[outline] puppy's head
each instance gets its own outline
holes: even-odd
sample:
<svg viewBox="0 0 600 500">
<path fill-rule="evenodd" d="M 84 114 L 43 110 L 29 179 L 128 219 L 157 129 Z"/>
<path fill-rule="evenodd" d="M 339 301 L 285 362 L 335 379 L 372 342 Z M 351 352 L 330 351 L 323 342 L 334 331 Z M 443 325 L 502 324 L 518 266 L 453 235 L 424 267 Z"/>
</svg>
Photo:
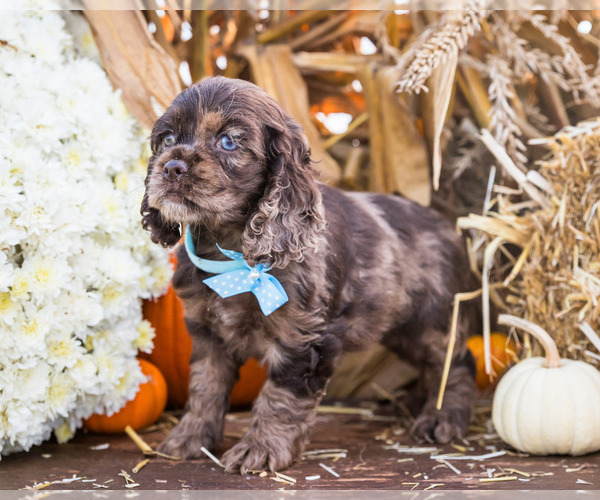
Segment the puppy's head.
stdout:
<svg viewBox="0 0 600 500">
<path fill-rule="evenodd" d="M 152 240 L 165 246 L 175 245 L 180 237 L 180 223 L 205 226 L 218 238 L 219 232 L 236 228 L 241 229 L 244 258 L 250 263 L 264 262 L 274 267 L 284 267 L 291 261 L 301 261 L 306 250 L 317 246 L 319 230 L 324 226 L 320 192 L 315 181 L 306 139 L 300 127 L 276 102 L 257 86 L 245 81 L 217 77 L 204 80 L 181 93 L 154 126 L 151 137 L 152 154 L 145 183 L 146 189 L 141 209 L 143 226 L 151 232 Z"/>
</svg>

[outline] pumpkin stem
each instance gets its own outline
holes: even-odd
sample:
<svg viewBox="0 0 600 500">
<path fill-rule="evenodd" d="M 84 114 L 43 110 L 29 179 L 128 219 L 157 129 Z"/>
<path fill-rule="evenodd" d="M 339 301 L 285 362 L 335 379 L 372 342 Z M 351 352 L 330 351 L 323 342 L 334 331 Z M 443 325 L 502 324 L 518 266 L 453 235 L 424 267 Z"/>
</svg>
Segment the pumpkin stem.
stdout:
<svg viewBox="0 0 600 500">
<path fill-rule="evenodd" d="M 506 314 L 501 314 L 498 318 L 498 323 L 504 325 L 510 326 L 521 329 L 534 336 L 535 339 L 538 340 L 544 349 L 546 361 L 545 366 L 549 368 L 561 367 L 561 362 L 560 357 L 555 343 L 550 335 L 543 329 L 539 326 L 527 320 L 514 316 Z"/>
</svg>

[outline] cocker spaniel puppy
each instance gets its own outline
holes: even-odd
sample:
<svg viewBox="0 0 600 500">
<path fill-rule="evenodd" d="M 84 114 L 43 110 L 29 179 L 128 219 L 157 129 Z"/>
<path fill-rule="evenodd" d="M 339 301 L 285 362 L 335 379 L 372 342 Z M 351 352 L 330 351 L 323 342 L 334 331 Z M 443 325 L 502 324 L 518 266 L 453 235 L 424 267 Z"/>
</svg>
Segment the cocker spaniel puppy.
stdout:
<svg viewBox="0 0 600 500">
<path fill-rule="evenodd" d="M 177 249 L 178 265 L 172 283 L 185 305 L 186 324 L 193 341 L 189 395 L 185 415 L 162 444 L 161 451 L 187 459 L 202 456 L 201 447 L 214 448 L 221 442 L 228 397 L 242 364 L 251 356 L 270 366 L 267 380 L 254 404 L 251 425 L 242 440 L 225 453 L 222 460 L 227 471 L 280 470 L 290 465 L 303 451 L 316 410 L 339 357 L 345 351 L 359 349 L 378 341 L 422 369 L 423 406 L 411 430 L 417 440 L 444 442 L 465 435 L 474 388 L 473 361 L 466 348 L 464 327 L 459 333 L 442 409 L 438 411 L 435 406 L 447 344 L 452 301 L 469 274 L 461 239 L 440 215 L 398 196 L 345 192 L 316 182 L 307 141 L 299 125 L 260 88 L 245 81 L 217 77 L 201 81 L 181 93 L 154 126 L 151 138 L 152 150 L 141 214 L 154 242 L 171 247 L 181 239 L 180 228 L 186 226 L 187 252 L 184 244 Z"/>
</svg>

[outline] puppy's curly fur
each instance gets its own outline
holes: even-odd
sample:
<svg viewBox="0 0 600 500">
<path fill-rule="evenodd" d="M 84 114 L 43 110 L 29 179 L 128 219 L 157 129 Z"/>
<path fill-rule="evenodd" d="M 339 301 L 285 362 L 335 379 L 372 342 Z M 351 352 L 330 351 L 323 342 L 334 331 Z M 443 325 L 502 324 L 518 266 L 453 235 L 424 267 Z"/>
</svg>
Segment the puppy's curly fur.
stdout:
<svg viewBox="0 0 600 500">
<path fill-rule="evenodd" d="M 251 293 L 222 299 L 201 282 L 209 275 L 193 266 L 182 247 L 176 251 L 179 263 L 172 282 L 185 305 L 187 329 L 194 340 L 186 414 L 160 447 L 163 452 L 188 458 L 201 456 L 200 447 L 215 448 L 222 440 L 224 415 L 228 408 L 228 395 L 238 376 L 238 369 L 249 356 L 269 365 L 268 379 L 254 404 L 251 426 L 239 443 L 223 455 L 226 471 L 279 470 L 289 466 L 303 452 L 315 411 L 341 352 L 364 348 L 369 342 L 380 342 L 422 368 L 422 406 L 411 432 L 417 440 L 445 442 L 464 435 L 470 418 L 470 404 L 474 390 L 473 361 L 465 346 L 465 328 L 461 325 L 442 410 L 434 409 L 446 348 L 453 295 L 462 290 L 465 277 L 469 274 L 461 240 L 440 215 L 398 196 L 349 193 L 317 183 L 307 142 L 299 125 L 268 95 L 250 82 L 217 77 L 202 81 L 181 93 L 153 128 L 151 140 L 153 154 L 150 160 L 142 209 L 143 224 L 155 242 L 172 247 L 180 238 L 180 224 L 190 225 L 197 254 L 208 259 L 223 259 L 215 246 L 242 252 L 248 264 L 267 263 L 289 296 L 289 302 L 265 318 Z"/>
</svg>

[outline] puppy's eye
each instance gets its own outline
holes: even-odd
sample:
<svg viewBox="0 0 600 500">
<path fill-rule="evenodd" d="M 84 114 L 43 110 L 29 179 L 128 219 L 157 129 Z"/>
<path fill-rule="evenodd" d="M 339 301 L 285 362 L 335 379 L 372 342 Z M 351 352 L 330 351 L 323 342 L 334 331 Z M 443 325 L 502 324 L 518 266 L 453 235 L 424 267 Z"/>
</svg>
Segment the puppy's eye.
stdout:
<svg viewBox="0 0 600 500">
<path fill-rule="evenodd" d="M 170 134 L 163 138 L 163 144 L 168 147 L 173 146 L 175 143 L 175 136 L 172 134 Z"/>
<path fill-rule="evenodd" d="M 223 135 L 219 140 L 219 144 L 221 147 L 227 151 L 232 151 L 236 149 L 237 149 L 238 145 L 229 135 Z"/>
</svg>

